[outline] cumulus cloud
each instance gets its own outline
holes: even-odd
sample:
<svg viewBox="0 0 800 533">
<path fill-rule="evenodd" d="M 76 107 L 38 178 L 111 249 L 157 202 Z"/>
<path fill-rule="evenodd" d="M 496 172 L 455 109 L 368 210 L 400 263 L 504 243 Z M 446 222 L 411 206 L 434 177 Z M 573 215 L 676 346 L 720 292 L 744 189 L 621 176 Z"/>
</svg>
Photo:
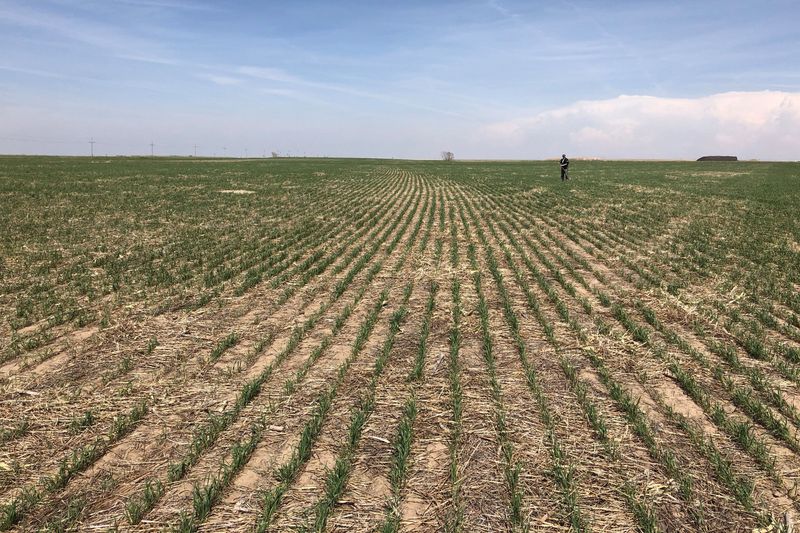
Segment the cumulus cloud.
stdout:
<svg viewBox="0 0 800 533">
<path fill-rule="evenodd" d="M 580 101 L 568 106 L 542 112 L 537 115 L 489 124 L 482 131 L 490 145 L 505 145 L 507 149 L 517 151 L 529 147 L 532 156 L 551 156 L 565 151 L 575 155 L 615 158 L 695 158 L 701 155 L 713 154 L 736 155 L 741 158 L 796 159 L 800 156 L 800 93 L 768 91 L 756 92 L 728 92 L 697 98 L 668 98 L 648 96 L 621 96 L 612 99 L 595 101 Z"/>
</svg>

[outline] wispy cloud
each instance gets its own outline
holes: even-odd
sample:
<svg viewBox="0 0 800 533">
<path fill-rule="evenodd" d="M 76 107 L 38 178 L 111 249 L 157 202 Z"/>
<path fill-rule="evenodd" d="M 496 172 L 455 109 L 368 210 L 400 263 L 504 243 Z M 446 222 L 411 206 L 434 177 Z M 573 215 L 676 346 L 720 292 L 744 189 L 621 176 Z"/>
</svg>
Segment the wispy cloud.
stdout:
<svg viewBox="0 0 800 533">
<path fill-rule="evenodd" d="M 355 86 L 308 80 L 289 73 L 281 69 L 266 67 L 242 66 L 235 69 L 237 73 L 250 76 L 254 78 L 283 83 L 314 90 L 323 94 L 332 92 L 360 98 L 365 98 L 407 108 L 411 108 L 449 116 L 462 116 L 461 114 L 450 110 L 430 106 L 396 97 L 386 92 L 380 92 L 363 89 Z"/>
<path fill-rule="evenodd" d="M 259 79 L 281 82 L 292 83 L 305 83 L 303 80 L 280 69 L 267 67 L 245 66 L 241 66 L 233 70 L 238 73 L 244 75 Z"/>
<path fill-rule="evenodd" d="M 493 10 L 499 13 L 503 16 L 507 18 L 519 18 L 519 15 L 515 13 L 511 10 L 503 5 L 499 0 L 487 0 L 487 6 Z"/>
<path fill-rule="evenodd" d="M 259 88 L 259 93 L 269 96 L 273 96 L 287 99 L 311 105 L 327 107 L 337 107 L 329 101 L 319 98 L 291 89 L 267 88 Z"/>
<path fill-rule="evenodd" d="M 160 45 L 147 38 L 135 35 L 125 28 L 75 15 L 64 15 L 49 9 L 38 9 L 0 2 L 0 24 L 4 24 L 29 29 L 39 30 L 51 36 L 59 36 L 64 39 L 93 47 L 116 57 L 148 61 L 153 63 L 174 64 L 174 60 L 170 59 Z"/>
<path fill-rule="evenodd" d="M 220 6 L 202 2 L 174 0 L 113 0 L 114 3 L 123 4 L 139 7 L 168 9 L 192 11 L 222 11 Z"/>
<path fill-rule="evenodd" d="M 73 77 L 50 71 L 36 69 L 24 68 L 12 66 L 0 65 L 0 70 L 33 76 L 60 79 L 75 79 Z"/>
<path fill-rule="evenodd" d="M 197 77 L 203 79 L 210 81 L 215 84 L 222 86 L 228 86 L 239 85 L 244 81 L 240 78 L 230 76 L 210 74 L 198 74 Z"/>
</svg>

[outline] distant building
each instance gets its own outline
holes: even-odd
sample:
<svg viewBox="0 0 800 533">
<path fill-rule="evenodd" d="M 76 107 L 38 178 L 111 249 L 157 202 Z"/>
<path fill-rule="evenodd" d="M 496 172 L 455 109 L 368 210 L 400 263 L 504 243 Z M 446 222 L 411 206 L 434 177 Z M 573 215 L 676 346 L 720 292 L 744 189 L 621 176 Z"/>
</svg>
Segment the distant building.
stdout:
<svg viewBox="0 0 800 533">
<path fill-rule="evenodd" d="M 697 161 L 738 161 L 738 156 L 703 156 L 699 158 L 698 157 Z"/>
</svg>

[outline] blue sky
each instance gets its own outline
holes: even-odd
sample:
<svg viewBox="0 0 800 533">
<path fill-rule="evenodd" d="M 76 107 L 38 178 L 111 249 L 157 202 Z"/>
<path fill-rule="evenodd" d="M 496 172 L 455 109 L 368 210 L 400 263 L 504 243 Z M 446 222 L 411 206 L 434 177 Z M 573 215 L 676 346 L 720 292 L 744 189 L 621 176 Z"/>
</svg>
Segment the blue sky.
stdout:
<svg viewBox="0 0 800 533">
<path fill-rule="evenodd" d="M 0 1 L 0 153 L 86 154 L 92 137 L 99 154 L 146 154 L 152 141 L 158 154 L 191 154 L 197 144 L 197 155 L 259 156 L 274 151 L 289 154 L 431 158 L 448 149 L 461 158 L 545 158 L 567 153 L 587 157 L 693 158 L 706 153 L 733 153 L 745 158 L 798 159 L 800 139 L 800 3 L 793 1 L 566 1 L 330 2 L 214 2 L 203 0 Z"/>
</svg>

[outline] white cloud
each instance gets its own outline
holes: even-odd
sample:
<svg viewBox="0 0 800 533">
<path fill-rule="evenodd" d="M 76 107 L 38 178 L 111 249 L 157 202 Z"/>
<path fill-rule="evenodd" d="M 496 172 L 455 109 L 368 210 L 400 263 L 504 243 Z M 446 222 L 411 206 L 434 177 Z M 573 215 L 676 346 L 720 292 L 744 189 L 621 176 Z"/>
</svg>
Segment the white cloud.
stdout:
<svg viewBox="0 0 800 533">
<path fill-rule="evenodd" d="M 742 158 L 797 159 L 800 149 L 800 93 L 792 92 L 762 91 L 721 93 L 699 98 L 668 98 L 648 96 L 620 96 L 609 100 L 583 101 L 527 117 L 489 124 L 483 132 L 489 145 L 502 145 L 509 149 L 528 149 L 531 156 L 548 156 L 565 151 L 577 155 L 616 158 L 693 158 L 708 154 L 731 154 Z"/>
</svg>

